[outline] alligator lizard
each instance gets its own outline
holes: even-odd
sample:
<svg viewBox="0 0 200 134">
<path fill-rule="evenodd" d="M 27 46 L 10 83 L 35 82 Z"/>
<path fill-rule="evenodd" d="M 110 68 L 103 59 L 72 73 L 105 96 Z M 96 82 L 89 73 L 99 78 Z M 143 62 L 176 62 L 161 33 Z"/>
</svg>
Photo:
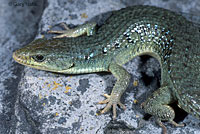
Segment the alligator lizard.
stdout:
<svg viewBox="0 0 200 134">
<path fill-rule="evenodd" d="M 113 108 L 113 118 L 116 118 L 116 106 L 118 105 L 124 109 L 126 108 L 120 101 L 121 96 L 127 87 L 130 81 L 130 74 L 121 66 L 137 56 L 144 55 L 149 55 L 155 57 L 159 62 L 161 66 L 161 87 L 154 92 L 142 105 L 145 112 L 155 116 L 159 125 L 163 128 L 163 132 L 166 133 L 166 128 L 161 121 L 168 121 L 176 126 L 184 126 L 173 121 L 175 114 L 173 109 L 168 104 L 177 101 L 180 107 L 189 113 L 200 119 L 200 53 L 199 43 L 200 37 L 200 29 L 182 16 L 168 10 L 156 7 L 148 6 L 133 6 L 117 11 L 113 11 L 111 17 L 107 19 L 103 25 L 97 29 L 96 27 L 96 23 L 93 22 L 81 25 L 76 28 L 62 31 L 50 31 L 50 33 L 59 33 L 61 34 L 52 39 L 37 39 L 26 46 L 14 52 L 13 57 L 18 63 L 38 69 L 67 74 L 75 74 L 101 72 L 103 71 L 110 72 L 117 78 L 117 80 L 110 95 L 105 94 L 106 99 L 98 103 L 107 104 L 105 108 L 100 113 L 104 113 Z M 88 36 L 80 36 L 86 34 Z"/>
</svg>

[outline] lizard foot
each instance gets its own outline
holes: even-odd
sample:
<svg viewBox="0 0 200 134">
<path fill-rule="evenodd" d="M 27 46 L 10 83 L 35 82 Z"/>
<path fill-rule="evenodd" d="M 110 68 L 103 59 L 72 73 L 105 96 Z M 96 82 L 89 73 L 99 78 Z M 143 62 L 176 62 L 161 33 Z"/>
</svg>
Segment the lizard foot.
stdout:
<svg viewBox="0 0 200 134">
<path fill-rule="evenodd" d="M 162 129 L 163 130 L 163 134 L 167 134 L 167 129 L 163 123 L 162 124 L 161 120 L 157 119 L 156 122 Z M 170 121 L 168 122 L 176 127 L 184 127 L 186 125 L 182 124 L 179 124 L 174 121 Z"/>
<path fill-rule="evenodd" d="M 117 99 L 116 101 L 117 96 L 116 98 L 116 96 L 112 96 L 111 94 L 111 96 L 107 94 L 104 94 L 104 95 L 107 99 L 104 100 L 99 102 L 99 104 L 107 104 L 105 108 L 101 111 L 101 115 L 102 114 L 110 110 L 111 106 L 113 109 L 113 119 L 116 119 L 116 114 L 117 116 L 116 111 L 116 106 L 118 105 L 123 109 L 125 110 L 126 109 L 125 105 L 120 102 L 121 101 Z"/>
<path fill-rule="evenodd" d="M 60 24 L 63 29 L 64 27 L 64 30 L 49 30 L 48 33 L 59 34 L 61 34 L 52 38 L 59 38 L 68 37 L 72 37 L 73 31 L 70 31 L 70 29 L 67 24 L 63 23 Z"/>
<path fill-rule="evenodd" d="M 172 121 L 168 122 L 176 127 L 184 127 L 186 125 L 182 123 L 183 124 L 179 124 L 174 121 Z"/>
<path fill-rule="evenodd" d="M 72 37 L 77 37 L 87 34 L 85 35 L 90 36 L 94 34 L 95 34 L 96 30 L 96 25 L 98 25 L 94 22 L 88 22 L 88 23 L 80 25 L 74 28 L 71 29 L 64 23 L 59 24 L 65 29 L 61 31 L 57 31 L 53 30 L 48 31 L 48 33 L 59 34 L 61 34 L 52 38 L 57 38 Z"/>
</svg>

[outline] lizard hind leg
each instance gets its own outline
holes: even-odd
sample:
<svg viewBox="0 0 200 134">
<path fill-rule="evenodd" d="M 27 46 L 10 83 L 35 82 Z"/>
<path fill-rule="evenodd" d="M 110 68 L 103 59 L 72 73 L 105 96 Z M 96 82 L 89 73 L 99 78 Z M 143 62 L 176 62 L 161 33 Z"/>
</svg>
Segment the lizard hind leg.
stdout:
<svg viewBox="0 0 200 134">
<path fill-rule="evenodd" d="M 158 90 L 154 92 L 152 96 L 150 97 L 141 105 L 145 112 L 150 114 L 156 117 L 156 122 L 163 130 L 163 134 L 165 134 L 167 133 L 167 129 L 162 122 L 163 121 L 167 121 L 171 124 L 172 124 L 177 127 L 181 126 L 185 126 L 182 124 L 178 124 L 175 122 L 173 120 L 175 116 L 175 113 L 173 109 L 168 104 L 172 103 L 174 100 L 173 95 L 172 97 L 170 89 L 166 86 L 159 88 Z"/>
</svg>

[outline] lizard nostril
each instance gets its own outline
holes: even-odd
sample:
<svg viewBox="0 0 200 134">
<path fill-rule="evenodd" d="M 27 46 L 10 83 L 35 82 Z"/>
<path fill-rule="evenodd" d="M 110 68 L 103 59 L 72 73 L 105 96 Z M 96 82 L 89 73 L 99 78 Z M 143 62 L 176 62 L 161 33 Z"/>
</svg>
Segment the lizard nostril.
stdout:
<svg viewBox="0 0 200 134">
<path fill-rule="evenodd" d="M 12 56 L 15 61 L 16 59 L 17 61 L 18 57 L 16 53 L 18 52 L 15 52 L 17 51 L 13 52 L 13 56 Z"/>
</svg>

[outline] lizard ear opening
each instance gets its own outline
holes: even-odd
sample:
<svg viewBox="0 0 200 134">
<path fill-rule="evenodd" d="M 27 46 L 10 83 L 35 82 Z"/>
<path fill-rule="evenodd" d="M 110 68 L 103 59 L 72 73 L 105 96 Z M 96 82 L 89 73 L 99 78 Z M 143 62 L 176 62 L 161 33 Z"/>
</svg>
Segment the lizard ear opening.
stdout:
<svg viewBox="0 0 200 134">
<path fill-rule="evenodd" d="M 74 63 L 68 64 L 70 63 L 67 64 L 64 66 L 60 68 L 59 67 L 59 71 L 58 69 L 57 72 L 62 73 L 68 72 L 67 71 L 75 66 L 75 64 Z"/>
<path fill-rule="evenodd" d="M 69 68 L 71 68 L 75 66 L 75 64 L 73 62 Z"/>
</svg>

